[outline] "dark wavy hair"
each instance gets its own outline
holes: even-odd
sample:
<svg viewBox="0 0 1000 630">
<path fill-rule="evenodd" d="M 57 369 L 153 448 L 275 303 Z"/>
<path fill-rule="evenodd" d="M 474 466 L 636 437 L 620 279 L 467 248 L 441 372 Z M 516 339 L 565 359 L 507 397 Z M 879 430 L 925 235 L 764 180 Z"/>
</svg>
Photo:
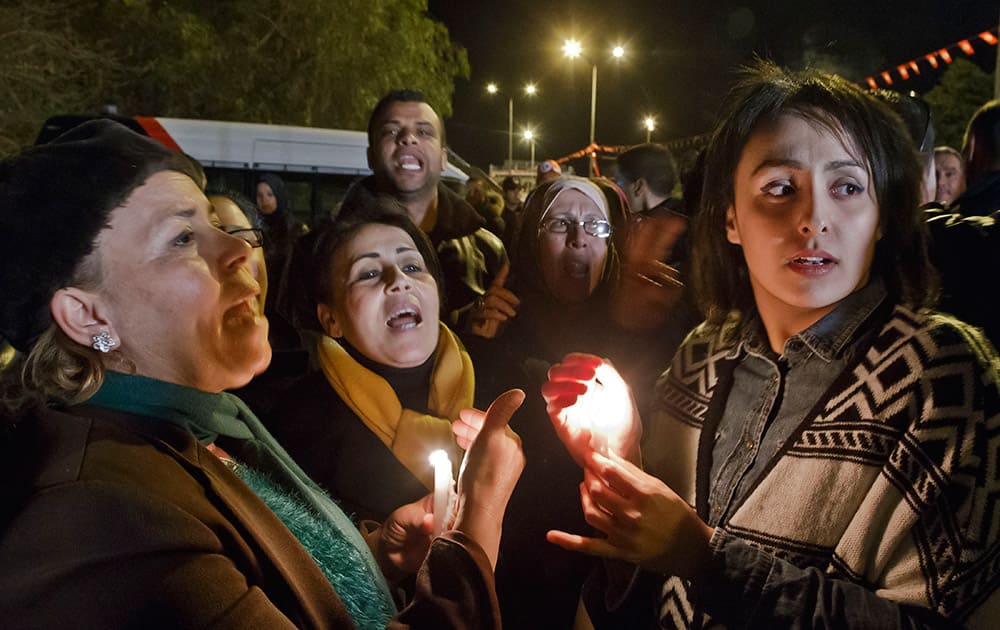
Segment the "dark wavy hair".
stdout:
<svg viewBox="0 0 1000 630">
<path fill-rule="evenodd" d="M 876 243 L 871 273 L 882 276 L 891 300 L 916 307 L 934 305 L 937 295 L 937 274 L 928 259 L 925 222 L 919 208 L 919 188 L 922 175 L 917 153 L 900 118 L 888 107 L 843 78 L 810 70 L 792 72 L 762 61 L 743 71 L 743 76 L 728 97 L 724 118 L 713 134 L 706 153 L 701 207 L 694 223 L 694 252 L 699 263 L 692 266 L 695 290 L 704 313 L 711 324 L 721 324 L 733 309 L 746 313 L 755 307 L 743 250 L 727 241 L 725 228 L 726 212 L 734 203 L 734 175 L 744 149 L 753 132 L 785 115 L 794 115 L 825 128 L 845 140 L 869 170 L 877 202 L 882 238 Z"/>
</svg>

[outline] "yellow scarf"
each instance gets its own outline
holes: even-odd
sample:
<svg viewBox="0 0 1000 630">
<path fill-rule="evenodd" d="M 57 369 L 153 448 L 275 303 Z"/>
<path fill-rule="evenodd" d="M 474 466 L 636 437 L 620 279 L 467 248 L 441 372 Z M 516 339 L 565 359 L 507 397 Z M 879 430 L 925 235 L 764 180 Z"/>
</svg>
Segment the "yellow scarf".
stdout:
<svg viewBox="0 0 1000 630">
<path fill-rule="evenodd" d="M 452 332 L 441 323 L 432 376 L 428 405 L 434 416 L 403 408 L 390 384 L 384 379 L 361 365 L 333 338 L 323 335 L 318 343 L 318 357 L 327 379 L 338 395 L 409 471 L 429 489 L 433 489 L 433 470 L 428 461 L 428 455 L 435 449 L 447 450 L 456 475 L 462 454 L 451 431 L 451 423 L 458 418 L 459 410 L 473 406 L 474 374 L 470 357 Z"/>
</svg>

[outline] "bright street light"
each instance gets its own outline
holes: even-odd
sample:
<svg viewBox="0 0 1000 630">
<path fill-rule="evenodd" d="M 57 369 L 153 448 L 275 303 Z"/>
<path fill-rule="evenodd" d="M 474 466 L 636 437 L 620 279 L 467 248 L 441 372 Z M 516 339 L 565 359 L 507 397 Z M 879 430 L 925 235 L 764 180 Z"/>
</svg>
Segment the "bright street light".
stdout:
<svg viewBox="0 0 1000 630">
<path fill-rule="evenodd" d="M 596 107 L 597 91 L 597 63 L 588 59 L 592 65 L 591 106 L 589 147 L 588 148 L 591 152 L 591 159 L 588 164 L 588 176 L 592 176 L 594 172 L 594 163 L 596 152 L 593 148 L 595 144 Z M 573 39 L 565 41 L 562 49 L 565 57 L 573 59 L 582 55 L 583 49 L 579 41 Z M 612 56 L 617 59 L 623 58 L 625 54 L 624 46 L 618 45 L 612 49 Z"/>
<path fill-rule="evenodd" d="M 513 151 L 514 121 L 513 96 L 508 95 L 508 164 L 513 163 Z M 537 86 L 533 83 L 527 83 L 524 88 L 525 95 L 532 96 L 537 94 Z M 486 87 L 487 92 L 491 95 L 495 95 L 502 92 L 496 83 L 489 83 Z"/>
<path fill-rule="evenodd" d="M 535 159 L 535 140 L 536 136 L 533 130 L 529 128 L 530 129 L 525 129 L 522 133 L 524 140 L 530 142 L 530 161 L 532 165 L 534 165 Z"/>
<path fill-rule="evenodd" d="M 649 143 L 650 141 L 652 131 L 655 129 L 655 119 L 651 116 L 647 116 L 644 120 L 644 125 L 646 129 L 646 142 Z"/>
</svg>

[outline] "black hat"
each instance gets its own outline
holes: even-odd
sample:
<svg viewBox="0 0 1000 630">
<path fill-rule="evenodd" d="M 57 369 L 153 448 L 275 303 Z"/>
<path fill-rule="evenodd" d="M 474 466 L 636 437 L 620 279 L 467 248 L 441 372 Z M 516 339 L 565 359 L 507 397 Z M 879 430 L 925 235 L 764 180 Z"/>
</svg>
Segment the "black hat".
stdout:
<svg viewBox="0 0 1000 630">
<path fill-rule="evenodd" d="M 153 174 L 165 170 L 179 171 L 200 183 L 199 173 L 193 160 L 115 122 L 103 119 L 90 121 L 68 131 L 48 144 L 31 147 L 0 162 L 0 249 L 5 260 L 0 267 L 0 335 L 18 350 L 26 351 L 51 324 L 50 301 L 57 290 L 68 285 L 79 264 L 93 251 L 98 234 L 107 226 L 110 214 Z"/>
<path fill-rule="evenodd" d="M 516 181 L 512 176 L 506 176 L 502 182 L 501 190 L 515 190 L 520 188 L 519 184 Z"/>
</svg>

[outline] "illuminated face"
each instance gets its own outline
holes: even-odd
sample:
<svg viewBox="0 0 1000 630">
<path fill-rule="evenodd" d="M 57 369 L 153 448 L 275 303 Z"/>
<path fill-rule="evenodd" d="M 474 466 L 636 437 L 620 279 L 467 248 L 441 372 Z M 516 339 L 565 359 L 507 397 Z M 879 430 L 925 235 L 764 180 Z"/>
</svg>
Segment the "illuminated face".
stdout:
<svg viewBox="0 0 1000 630">
<path fill-rule="evenodd" d="M 879 211 L 867 164 L 845 145 L 843 137 L 815 123 L 793 115 L 783 115 L 774 123 L 754 131 L 744 148 L 734 176 L 734 203 L 726 214 L 727 240 L 741 246 L 748 269 L 755 301 L 766 327 L 771 321 L 784 328 L 793 327 L 792 335 L 814 323 L 867 281 L 879 231 Z"/>
<path fill-rule="evenodd" d="M 277 209 L 277 199 L 270 185 L 264 182 L 257 183 L 256 196 L 258 210 L 265 215 L 272 215 Z"/>
<path fill-rule="evenodd" d="M 342 337 L 368 358 L 380 364 L 396 367 L 415 367 L 425 362 L 436 349 L 439 332 L 438 320 L 439 306 L 438 288 L 412 238 L 401 228 L 382 224 L 369 224 L 359 229 L 352 238 L 339 247 L 333 256 L 331 280 L 332 303 L 319 305 L 317 314 L 327 334 L 336 338 Z"/>
<path fill-rule="evenodd" d="M 242 239 L 222 232 L 205 196 L 191 179 L 177 172 L 165 171 L 154 174 L 111 214 L 109 227 L 100 233 L 98 243 L 102 272 L 100 296 L 107 309 L 114 333 L 120 340 L 120 353 L 135 365 L 137 374 L 213 392 L 242 386 L 268 365 L 272 353 L 267 341 L 268 325 L 258 299 L 260 287 L 253 274 L 250 246 Z"/>
<path fill-rule="evenodd" d="M 950 204 L 965 191 L 965 183 L 962 162 L 954 155 L 947 153 L 937 153 L 934 159 L 937 184 L 935 200 L 945 204 Z"/>
<path fill-rule="evenodd" d="M 374 173 L 380 189 L 402 197 L 427 195 L 435 190 L 447 162 L 446 153 L 441 141 L 441 122 L 434 110 L 427 103 L 411 102 L 395 102 L 389 105 L 373 125 L 371 144 L 368 150 L 368 162 Z"/>
<path fill-rule="evenodd" d="M 223 196 L 211 196 L 209 199 L 220 225 L 224 230 L 242 228 L 251 228 L 252 226 L 249 220 L 243 212 L 230 198 Z M 250 255 L 251 268 L 254 276 L 261 288 L 258 300 L 262 312 L 266 296 L 268 281 L 263 251 L 262 247 L 252 248 Z"/>
<path fill-rule="evenodd" d="M 608 220 L 602 209 L 582 192 L 574 189 L 566 189 L 558 194 L 542 221 L 563 219 L 571 223 L 564 234 L 551 233 L 539 225 L 538 240 L 539 256 L 543 279 L 546 287 L 559 302 L 578 303 L 587 300 L 600 283 L 607 255 L 607 239 L 587 234 L 578 221 Z"/>
</svg>

